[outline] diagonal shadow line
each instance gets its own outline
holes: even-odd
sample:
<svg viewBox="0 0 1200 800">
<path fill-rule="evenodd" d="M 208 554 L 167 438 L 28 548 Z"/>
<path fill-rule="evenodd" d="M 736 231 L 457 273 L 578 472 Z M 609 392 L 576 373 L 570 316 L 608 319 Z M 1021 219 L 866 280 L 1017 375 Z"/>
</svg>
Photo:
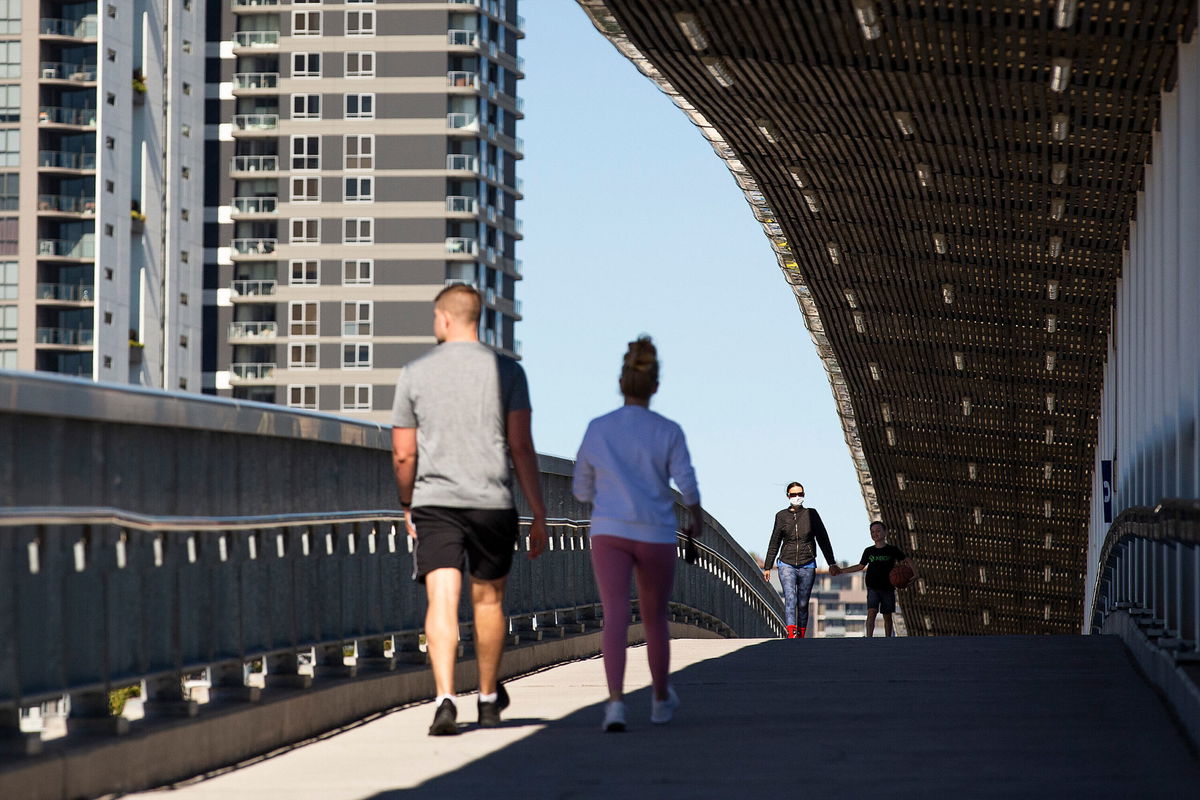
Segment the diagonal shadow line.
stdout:
<svg viewBox="0 0 1200 800">
<path fill-rule="evenodd" d="M 650 689 L 627 695 L 630 730 L 622 735 L 601 733 L 602 701 L 586 706 L 530 736 L 414 788 L 380 791 L 362 800 L 398 800 L 402 797 L 575 798 L 630 797 L 683 798 L 741 796 L 758 792 L 820 792 L 842 797 L 961 797 L 1064 796 L 1125 797 L 1189 795 L 1200 780 L 1200 768 L 1158 701 L 1133 669 L 1118 642 L 1094 637 L 955 637 L 795 642 L 770 640 L 689 666 L 672 675 L 683 704 L 670 726 L 649 724 Z"/>
</svg>

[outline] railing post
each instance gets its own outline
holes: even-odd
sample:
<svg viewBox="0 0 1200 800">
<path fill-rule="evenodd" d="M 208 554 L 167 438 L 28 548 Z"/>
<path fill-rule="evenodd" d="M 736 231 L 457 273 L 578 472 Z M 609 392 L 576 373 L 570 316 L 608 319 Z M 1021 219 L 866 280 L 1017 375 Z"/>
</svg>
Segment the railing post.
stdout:
<svg viewBox="0 0 1200 800">
<path fill-rule="evenodd" d="M 41 735 L 34 733 L 25 733 L 20 730 L 21 715 L 19 707 L 10 706 L 0 709 L 0 754 L 6 755 L 27 756 L 39 755 L 42 751 L 42 744 Z"/>
<path fill-rule="evenodd" d="M 86 733 L 118 735 L 128 734 L 131 725 L 127 718 L 113 715 L 110 708 L 108 691 L 88 691 L 70 695 L 70 710 L 67 722 L 68 734 L 76 731 Z"/>
<path fill-rule="evenodd" d="M 148 679 L 146 683 L 146 696 L 144 706 L 146 717 L 194 717 L 198 711 L 198 704 L 186 697 L 182 681 L 183 675 L 176 673 L 171 673 L 160 677 Z"/>
</svg>

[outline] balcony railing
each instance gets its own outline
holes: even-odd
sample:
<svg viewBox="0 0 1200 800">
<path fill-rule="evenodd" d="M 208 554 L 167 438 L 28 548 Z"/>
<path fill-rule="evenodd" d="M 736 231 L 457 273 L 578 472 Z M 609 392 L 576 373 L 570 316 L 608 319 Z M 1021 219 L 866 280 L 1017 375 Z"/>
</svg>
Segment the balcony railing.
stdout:
<svg viewBox="0 0 1200 800">
<path fill-rule="evenodd" d="M 88 152 L 54 151 L 44 150 L 39 152 L 39 166 L 45 168 L 92 170 L 96 169 L 96 153 Z"/>
<path fill-rule="evenodd" d="M 45 80 L 67 80 L 88 82 L 97 80 L 97 66 L 93 64 L 58 62 L 41 62 L 41 78 Z"/>
<path fill-rule="evenodd" d="M 239 89 L 273 89 L 278 88 L 280 73 L 276 72 L 253 72 L 251 73 L 235 73 L 234 78 L 234 88 Z"/>
<path fill-rule="evenodd" d="M 230 322 L 228 333 L 228 339 L 274 339 L 277 335 L 277 323 L 273 321 L 246 321 L 244 322 Z"/>
<path fill-rule="evenodd" d="M 478 252 L 478 244 L 477 240 L 463 237 L 449 237 L 445 239 L 446 252 L 454 254 L 465 254 L 476 255 Z"/>
<path fill-rule="evenodd" d="M 234 42 L 236 47 L 278 47 L 280 34 L 278 30 L 258 30 L 256 31 L 237 31 L 234 35 Z"/>
<path fill-rule="evenodd" d="M 446 211 L 456 213 L 466 213 L 473 214 L 477 213 L 478 207 L 478 202 L 476 198 L 465 196 L 448 196 L 446 199 Z"/>
<path fill-rule="evenodd" d="M 38 256 L 56 256 L 70 258 L 79 258 L 83 259 L 94 258 L 94 239 L 69 240 L 55 239 L 38 239 Z"/>
<path fill-rule="evenodd" d="M 59 124 L 89 126 L 95 126 L 97 112 L 96 108 L 68 108 L 52 106 L 42 106 L 39 111 L 39 122 L 45 124 Z"/>
<path fill-rule="evenodd" d="M 471 71 L 451 71 L 447 73 L 448 86 L 456 87 L 479 88 L 479 77 L 478 73 Z"/>
<path fill-rule="evenodd" d="M 232 240 L 232 245 L 234 252 L 243 255 L 258 255 L 267 254 L 275 252 L 278 242 L 278 238 L 238 238 Z"/>
<path fill-rule="evenodd" d="M 71 195 L 60 195 L 44 194 L 39 196 L 38 205 L 38 211 L 53 211 L 84 214 L 95 214 L 96 202 L 94 197 Z"/>
<path fill-rule="evenodd" d="M 449 128 L 456 129 L 461 129 L 478 130 L 478 119 L 477 114 L 469 112 L 452 112 L 447 115 L 447 124 Z"/>
<path fill-rule="evenodd" d="M 279 115 L 268 113 L 258 113 L 256 114 L 234 114 L 232 120 L 234 129 L 245 131 L 271 130 L 278 127 Z"/>
<path fill-rule="evenodd" d="M 235 296 L 243 297 L 254 296 L 271 296 L 276 293 L 277 281 L 264 279 L 260 280 L 254 280 L 246 279 L 232 281 L 232 291 Z"/>
<path fill-rule="evenodd" d="M 95 298 L 94 286 L 89 284 L 38 283 L 37 288 L 37 299 L 76 302 L 90 302 Z"/>
<path fill-rule="evenodd" d="M 447 170 L 455 170 L 470 171 L 474 172 L 478 171 L 478 158 L 472 155 L 456 154 L 449 154 L 447 157 Z"/>
<path fill-rule="evenodd" d="M 277 367 L 275 362 L 244 362 L 242 363 L 231 363 L 232 378 L 239 380 L 264 380 L 272 377 Z"/>
<path fill-rule="evenodd" d="M 278 171 L 278 155 L 242 155 L 233 157 L 231 167 L 232 172 L 255 172 L 259 171 L 270 172 Z"/>
<path fill-rule="evenodd" d="M 479 38 L 477 31 L 463 30 L 449 30 L 447 34 L 447 40 L 449 45 L 460 46 L 477 46 Z"/>
<path fill-rule="evenodd" d="M 50 18 L 44 18 L 40 20 L 40 34 L 45 35 L 63 36 L 81 39 L 97 38 L 98 33 L 98 21 L 95 15 L 90 15 L 78 20 L 70 20 Z"/>
<path fill-rule="evenodd" d="M 245 7 L 268 6 L 276 6 L 280 5 L 280 0 L 232 0 L 232 5 L 234 8 Z"/>
<path fill-rule="evenodd" d="M 89 346 L 93 344 L 94 338 L 94 331 L 90 328 L 71 328 L 39 327 L 36 331 L 36 343 L 41 344 L 78 346 Z"/>
<path fill-rule="evenodd" d="M 277 212 L 278 200 L 276 197 L 234 197 L 233 204 L 234 213 L 243 214 L 272 214 Z"/>
</svg>

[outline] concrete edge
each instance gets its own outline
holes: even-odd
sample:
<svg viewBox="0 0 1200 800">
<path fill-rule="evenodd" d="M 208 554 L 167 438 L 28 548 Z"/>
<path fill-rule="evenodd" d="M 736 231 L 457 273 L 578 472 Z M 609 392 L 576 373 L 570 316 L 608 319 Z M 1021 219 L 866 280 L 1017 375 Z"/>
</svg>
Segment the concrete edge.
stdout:
<svg viewBox="0 0 1200 800">
<path fill-rule="evenodd" d="M 1200 752 L 1200 688 L 1174 659 L 1170 652 L 1157 646 L 1141 629 L 1135 620 L 1123 611 L 1115 611 L 1106 616 L 1101 633 L 1118 636 L 1123 642 L 1136 665 L 1151 685 L 1158 690 L 1173 713 L 1193 752 Z"/>
<path fill-rule="evenodd" d="M 0 797 L 28 800 L 70 800 L 113 793 L 140 791 L 175 783 L 258 758 L 330 734 L 381 712 L 432 698 L 435 694 L 431 671 L 424 665 L 403 665 L 394 672 L 367 673 L 354 678 L 320 678 L 310 689 L 272 689 L 264 691 L 260 703 L 206 703 L 194 719 L 139 720 L 127 736 L 73 738 L 47 744 L 44 754 L 0 765 Z M 591 657 L 601 653 L 602 629 L 558 639 L 548 639 L 506 648 L 501 673 L 506 680 L 562 663 Z M 463 658 L 457 664 L 456 683 L 460 692 L 476 686 L 477 674 L 474 658 Z M 723 638 L 718 633 L 689 624 L 670 622 L 671 638 Z M 627 642 L 634 644 L 645 642 L 642 623 L 632 623 Z"/>
</svg>

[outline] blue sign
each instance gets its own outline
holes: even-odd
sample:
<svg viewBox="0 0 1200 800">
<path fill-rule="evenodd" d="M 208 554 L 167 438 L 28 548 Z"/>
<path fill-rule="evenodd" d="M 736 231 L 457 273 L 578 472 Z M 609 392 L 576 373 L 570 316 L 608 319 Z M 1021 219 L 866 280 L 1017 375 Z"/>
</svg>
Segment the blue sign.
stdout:
<svg viewBox="0 0 1200 800">
<path fill-rule="evenodd" d="M 1103 516 L 1105 524 L 1111 524 L 1113 520 L 1114 487 L 1113 478 L 1113 460 L 1101 460 L 1101 472 L 1103 507 Z"/>
</svg>

